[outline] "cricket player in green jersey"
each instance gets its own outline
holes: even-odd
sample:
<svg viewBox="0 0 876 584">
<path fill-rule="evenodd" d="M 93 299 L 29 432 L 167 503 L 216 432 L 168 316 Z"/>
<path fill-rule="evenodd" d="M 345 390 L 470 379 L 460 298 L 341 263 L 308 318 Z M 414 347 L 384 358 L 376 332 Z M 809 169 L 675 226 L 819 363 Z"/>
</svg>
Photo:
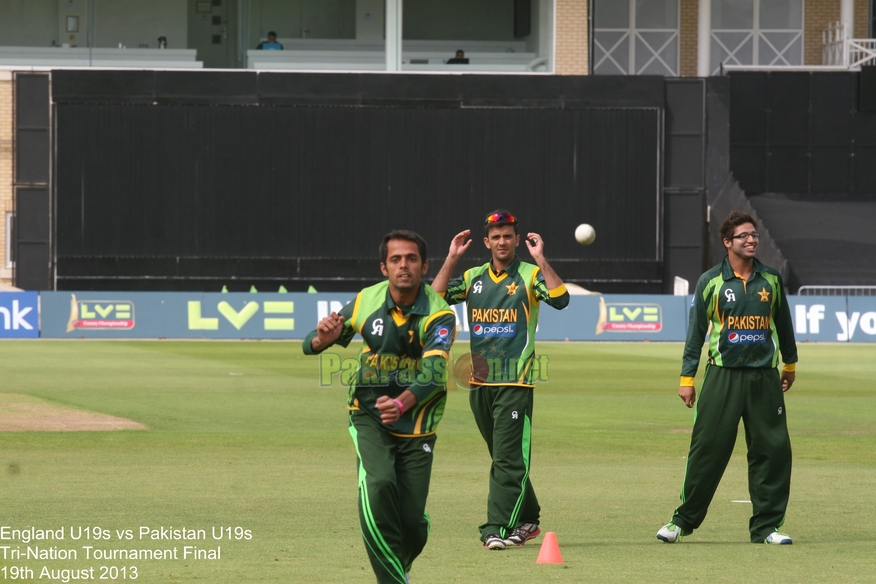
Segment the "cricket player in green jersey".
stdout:
<svg viewBox="0 0 876 584">
<path fill-rule="evenodd" d="M 790 310 L 779 273 L 754 258 L 759 242 L 756 221 L 747 213 L 733 212 L 723 222 L 720 232 L 728 257 L 700 277 L 693 298 L 678 395 L 689 408 L 696 406 L 694 424 L 681 496 L 682 504 L 676 509 L 671 521 L 657 532 L 657 538 L 671 544 L 700 527 L 735 446 L 740 417 L 743 422 L 748 450 L 748 481 L 753 513 L 749 523 L 751 543 L 791 544 L 793 539 L 779 530 L 783 524 L 789 496 L 792 460 L 784 396 L 794 383 L 797 352 Z M 708 362 L 698 401 L 694 383 L 703 343 L 708 340 Z M 780 352 L 784 365 L 780 373 L 777 369 Z"/>
<path fill-rule="evenodd" d="M 569 293 L 544 256 L 544 241 L 538 233 L 528 233 L 525 242 L 535 264 L 520 261 L 515 251 L 520 242 L 516 217 L 504 210 L 497 210 L 486 217 L 484 243 L 491 253 L 491 262 L 468 270 L 460 278 L 450 281 L 455 265 L 471 244 L 469 229 L 453 237 L 447 258 L 433 284 L 434 290 L 443 294 L 449 305 L 466 301 L 471 335 L 472 366 L 470 404 L 476 422 L 492 457 L 486 522 L 480 526 L 481 540 L 487 549 L 502 550 L 511 545 L 522 545 L 539 534 L 540 507 L 530 479 L 530 468 L 533 391 L 535 380 L 546 379 L 547 358 L 535 356 L 535 335 L 541 302 L 560 310 L 569 304 Z"/>
<path fill-rule="evenodd" d="M 361 529 L 371 564 L 379 583 L 405 584 L 412 564 L 425 546 L 431 523 L 425 509 L 430 482 L 436 428 L 445 409 L 448 353 L 455 336 L 455 315 L 443 299 L 421 280 L 428 268 L 425 241 L 417 233 L 398 230 L 386 235 L 380 247 L 381 269 L 387 280 L 363 290 L 341 310 L 320 320 L 315 330 L 308 334 L 302 346 L 306 355 L 320 354 L 335 343 L 346 348 L 357 332 L 364 340 L 357 367 L 342 380 L 349 385 L 350 431 L 358 457 L 359 511 Z"/>
</svg>

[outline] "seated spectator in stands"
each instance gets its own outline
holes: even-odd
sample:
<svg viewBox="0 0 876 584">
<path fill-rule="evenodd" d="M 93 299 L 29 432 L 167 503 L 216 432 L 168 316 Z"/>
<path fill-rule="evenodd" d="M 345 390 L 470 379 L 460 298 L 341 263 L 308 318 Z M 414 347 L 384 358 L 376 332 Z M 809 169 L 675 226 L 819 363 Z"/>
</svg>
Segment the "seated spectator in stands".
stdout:
<svg viewBox="0 0 876 584">
<path fill-rule="evenodd" d="M 282 44 L 277 41 L 277 37 L 276 32 L 270 30 L 267 34 L 267 41 L 260 42 L 256 49 L 259 50 L 283 50 L 284 48 Z"/>
<path fill-rule="evenodd" d="M 455 58 L 448 59 L 446 63 L 449 64 L 469 64 L 469 59 L 465 58 L 464 51 L 460 49 L 456 51 L 456 55 Z"/>
</svg>

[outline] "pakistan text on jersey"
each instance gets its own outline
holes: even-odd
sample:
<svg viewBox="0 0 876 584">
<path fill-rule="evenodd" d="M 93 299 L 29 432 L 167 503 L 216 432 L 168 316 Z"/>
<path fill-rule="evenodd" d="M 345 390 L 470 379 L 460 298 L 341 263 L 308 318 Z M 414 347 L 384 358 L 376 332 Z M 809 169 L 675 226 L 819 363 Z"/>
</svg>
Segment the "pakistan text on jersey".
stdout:
<svg viewBox="0 0 876 584">
<path fill-rule="evenodd" d="M 767 330 L 771 328 L 771 315 L 765 315 L 761 316 L 757 315 L 750 315 L 748 316 L 727 316 L 726 328 L 730 329 L 747 330 Z"/>
<path fill-rule="evenodd" d="M 469 320 L 473 322 L 494 323 L 517 322 L 518 318 L 518 309 L 494 308 L 486 308 L 482 309 L 476 308 L 472 308 Z"/>
</svg>

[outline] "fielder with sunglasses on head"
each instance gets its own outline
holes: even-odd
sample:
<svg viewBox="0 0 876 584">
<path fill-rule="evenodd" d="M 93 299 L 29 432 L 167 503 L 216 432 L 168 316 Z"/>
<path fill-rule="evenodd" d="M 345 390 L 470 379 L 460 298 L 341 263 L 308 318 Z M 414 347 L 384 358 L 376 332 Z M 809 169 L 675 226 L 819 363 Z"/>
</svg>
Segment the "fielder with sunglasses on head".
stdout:
<svg viewBox="0 0 876 584">
<path fill-rule="evenodd" d="M 450 281 L 454 268 L 473 240 L 466 241 L 472 231 L 466 230 L 453 237 L 447 258 L 432 286 L 450 305 L 466 301 L 471 338 L 472 365 L 470 403 L 476 422 L 492 457 L 486 522 L 480 526 L 481 540 L 486 549 L 502 550 L 511 545 L 522 545 L 539 534 L 540 507 L 529 477 L 534 381 L 546 378 L 547 358 L 535 356 L 534 344 L 540 304 L 544 302 L 557 310 L 569 305 L 569 293 L 544 256 L 544 242 L 539 234 L 529 232 L 524 240 L 535 264 L 523 262 L 515 254 L 520 242 L 517 220 L 510 212 L 501 209 L 489 214 L 484 223 L 484 243 L 491 253 L 491 262 L 468 270 L 460 278 Z"/>
<path fill-rule="evenodd" d="M 748 213 L 732 212 L 723 222 L 719 232 L 728 257 L 700 277 L 692 302 L 678 394 L 689 408 L 697 406 L 681 497 L 682 504 L 676 509 L 670 522 L 658 531 L 657 538 L 671 544 L 700 527 L 735 446 L 740 417 L 743 421 L 748 449 L 748 480 L 753 512 L 749 525 L 751 543 L 791 544 L 793 539 L 779 530 L 785 519 L 791 476 L 791 446 L 787 427 L 784 394 L 795 382 L 795 365 L 798 359 L 791 314 L 781 278 L 776 270 L 759 262 L 755 257 L 759 241 L 756 222 Z M 703 344 L 707 338 L 709 346 L 707 366 L 698 401 L 694 383 Z M 780 351 L 784 367 L 777 371 Z"/>
</svg>

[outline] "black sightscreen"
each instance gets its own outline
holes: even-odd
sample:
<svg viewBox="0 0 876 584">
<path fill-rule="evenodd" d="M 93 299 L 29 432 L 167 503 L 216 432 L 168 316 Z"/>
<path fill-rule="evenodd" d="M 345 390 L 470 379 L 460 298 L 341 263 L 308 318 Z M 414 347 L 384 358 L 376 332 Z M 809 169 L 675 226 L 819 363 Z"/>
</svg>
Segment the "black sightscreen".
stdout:
<svg viewBox="0 0 876 584">
<path fill-rule="evenodd" d="M 876 139 L 876 114 L 856 109 L 859 78 L 862 99 L 866 84 L 866 72 L 733 72 L 731 76 L 731 104 L 730 113 L 731 145 L 730 149 L 731 169 L 748 195 L 769 192 L 812 194 L 871 193 L 875 183 L 871 154 L 866 150 Z"/>
<path fill-rule="evenodd" d="M 50 159 L 50 135 L 49 76 L 45 74 L 24 74 L 20 73 L 15 76 L 16 92 L 15 112 L 16 116 L 16 168 L 15 179 L 16 183 L 47 183 L 49 179 Z"/>
<path fill-rule="evenodd" d="M 15 284 L 21 288 L 31 290 L 48 290 L 53 288 L 50 279 L 50 235 L 49 192 L 47 188 L 19 188 L 16 192 L 16 204 L 14 254 L 16 263 Z"/>
<path fill-rule="evenodd" d="M 436 79 L 401 76 L 266 75 L 256 105 L 170 103 L 156 83 L 156 104 L 130 103 L 82 103 L 66 88 L 56 99 L 58 288 L 215 289 L 233 279 L 282 283 L 292 290 L 313 282 L 321 289 L 357 289 L 363 281 L 382 279 L 377 266 L 377 246 L 382 235 L 395 228 L 415 229 L 429 241 L 432 262 L 441 263 L 452 235 L 468 227 L 480 241 L 483 216 L 500 205 L 519 215 L 522 232 L 535 231 L 546 237 L 548 257 L 562 266 L 563 278 L 576 283 L 602 282 L 601 291 L 612 291 L 614 283 L 633 283 L 626 291 L 661 290 L 660 107 L 580 107 L 585 103 L 626 95 L 630 103 L 662 100 L 662 80 L 636 79 L 625 84 L 551 81 L 548 86 L 565 91 L 551 94 L 501 76 Z M 583 221 L 596 226 L 598 244 L 585 248 L 573 241 L 574 228 Z M 486 261 L 487 253 L 478 240 L 465 259 L 473 263 Z"/>
<path fill-rule="evenodd" d="M 558 110 L 338 108 L 215 108 L 68 105 L 58 109 L 58 248 L 60 256 L 317 257 L 373 258 L 378 237 L 392 228 L 414 228 L 442 247 L 456 231 L 469 226 L 495 206 L 505 206 L 522 215 L 526 229 L 545 230 L 553 257 L 578 255 L 571 233 L 580 221 L 600 225 L 600 246 L 587 251 L 590 258 L 656 259 L 657 110 Z"/>
</svg>

